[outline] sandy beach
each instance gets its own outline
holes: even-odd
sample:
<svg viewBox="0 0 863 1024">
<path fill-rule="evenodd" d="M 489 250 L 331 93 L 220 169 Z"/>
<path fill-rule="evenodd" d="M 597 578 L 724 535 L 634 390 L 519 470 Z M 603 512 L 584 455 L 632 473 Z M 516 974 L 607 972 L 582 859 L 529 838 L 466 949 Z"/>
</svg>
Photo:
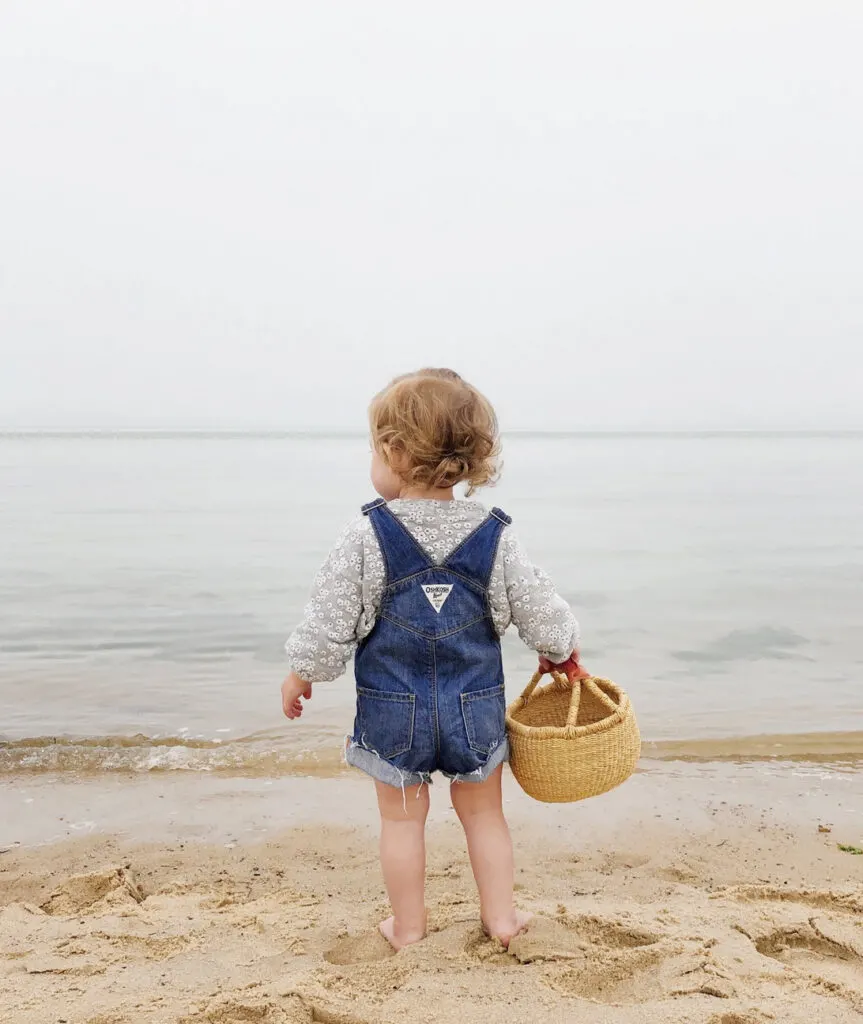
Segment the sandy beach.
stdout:
<svg viewBox="0 0 863 1024">
<path fill-rule="evenodd" d="M 0 1024 L 863 1024 L 863 293 L 860 270 L 863 74 L 863 3 L 721 3 L 204 3 L 41 0 L 0 6 Z M 614 682 L 631 700 L 641 742 L 632 777 L 606 795 L 567 805 L 540 805 L 519 788 L 517 740 L 503 769 L 503 808 L 514 839 L 515 884 L 495 786 L 460 801 L 491 931 L 511 937 L 511 893 L 524 927 L 506 947 L 485 932 L 464 834 L 442 777 L 430 789 L 424 932 L 419 826 L 401 828 L 402 791 L 384 793 L 386 889 L 381 869 L 376 788 L 346 761 L 399 783 L 445 768 L 469 786 L 503 760 L 504 712 L 550 663 Z M 611 719 L 560 744 L 617 781 L 622 746 Z M 572 714 L 578 726 L 597 719 L 588 699 Z M 387 933 L 422 940 L 396 952 L 382 935 Z M 573 768 L 536 768 L 567 781 Z"/>
<path fill-rule="evenodd" d="M 614 1022 L 618 1024 L 747 1024 L 857 1021 L 863 1016 L 863 859 L 837 847 L 861 841 L 861 776 L 785 765 L 765 774 L 755 768 L 649 765 L 625 786 L 601 799 L 576 806 L 547 808 L 529 801 L 509 779 L 506 799 L 518 850 L 518 902 L 538 916 L 507 953 L 483 936 L 463 841 L 441 786 L 434 793 L 430 827 L 428 889 L 430 932 L 427 940 L 394 956 L 374 928 L 387 909 L 376 857 L 371 787 L 353 777 L 246 783 L 217 779 L 107 780 L 64 784 L 7 782 L 0 795 L 10 811 L 4 830 L 35 838 L 39 821 L 58 830 L 32 844 L 6 845 L 0 863 L 0 1019 L 17 1024 L 235 1024 L 260 1021 L 269 1024 L 390 1024 L 396 1022 Z M 81 823 L 99 808 L 119 825 L 113 835 L 98 829 L 80 839 Z M 133 807 L 124 824 L 116 810 Z"/>
</svg>

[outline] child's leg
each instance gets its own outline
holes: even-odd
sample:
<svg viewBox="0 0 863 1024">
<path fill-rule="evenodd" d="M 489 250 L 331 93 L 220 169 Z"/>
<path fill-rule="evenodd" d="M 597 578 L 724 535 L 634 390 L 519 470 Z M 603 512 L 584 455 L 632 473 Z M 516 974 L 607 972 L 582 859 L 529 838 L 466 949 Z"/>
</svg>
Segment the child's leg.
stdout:
<svg viewBox="0 0 863 1024">
<path fill-rule="evenodd" d="M 382 934 L 397 950 L 423 938 L 426 933 L 425 888 L 426 853 L 425 846 L 425 826 L 429 808 L 428 786 L 413 786 L 405 790 L 376 782 L 377 795 L 381 818 L 380 854 L 383 874 L 393 913 L 380 927 Z"/>
<path fill-rule="evenodd" d="M 531 915 L 516 911 L 513 905 L 514 867 L 511 837 L 502 809 L 502 765 L 484 783 L 454 782 L 451 788 L 452 802 L 465 831 L 471 863 L 480 898 L 482 921 L 489 934 L 508 946 L 510 941 L 530 920 Z"/>
</svg>

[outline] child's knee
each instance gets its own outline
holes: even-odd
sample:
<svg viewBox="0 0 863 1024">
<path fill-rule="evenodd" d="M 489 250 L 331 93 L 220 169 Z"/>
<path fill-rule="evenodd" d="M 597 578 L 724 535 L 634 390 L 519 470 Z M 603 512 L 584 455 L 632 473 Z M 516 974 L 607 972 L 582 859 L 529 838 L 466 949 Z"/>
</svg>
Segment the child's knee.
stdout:
<svg viewBox="0 0 863 1024">
<path fill-rule="evenodd" d="M 430 802 L 427 784 L 417 786 L 401 788 L 378 783 L 377 787 L 379 810 L 382 819 L 389 822 L 407 822 L 412 821 L 424 825 L 429 812 Z"/>
<path fill-rule="evenodd" d="M 456 782 L 451 789 L 451 800 L 457 815 L 462 823 L 474 821 L 480 818 L 487 818 L 503 814 L 502 801 L 494 798 L 493 793 L 489 799 L 489 794 L 468 790 L 469 783 L 460 784 Z"/>
</svg>

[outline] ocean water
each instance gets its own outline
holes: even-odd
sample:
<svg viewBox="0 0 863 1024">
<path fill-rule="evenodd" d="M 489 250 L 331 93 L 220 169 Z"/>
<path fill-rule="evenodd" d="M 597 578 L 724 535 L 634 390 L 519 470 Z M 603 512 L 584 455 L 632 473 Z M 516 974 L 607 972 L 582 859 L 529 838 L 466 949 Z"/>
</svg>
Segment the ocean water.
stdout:
<svg viewBox="0 0 863 1024">
<path fill-rule="evenodd" d="M 365 438 L 258 435 L 6 435 L 0 435 L 0 773 L 193 770 L 245 774 L 329 773 L 338 769 L 341 739 L 352 724 L 352 677 L 318 686 L 303 723 L 286 723 L 279 710 L 284 640 L 298 619 L 316 568 L 343 525 L 370 496 Z M 863 761 L 863 435 L 709 435 L 517 436 L 506 439 L 504 479 L 486 498 L 508 510 L 534 560 L 549 570 L 581 619 L 585 665 L 630 691 L 649 751 L 659 758 L 821 759 L 852 767 Z M 530 678 L 535 660 L 512 635 L 504 642 L 509 693 L 514 697 Z"/>
</svg>

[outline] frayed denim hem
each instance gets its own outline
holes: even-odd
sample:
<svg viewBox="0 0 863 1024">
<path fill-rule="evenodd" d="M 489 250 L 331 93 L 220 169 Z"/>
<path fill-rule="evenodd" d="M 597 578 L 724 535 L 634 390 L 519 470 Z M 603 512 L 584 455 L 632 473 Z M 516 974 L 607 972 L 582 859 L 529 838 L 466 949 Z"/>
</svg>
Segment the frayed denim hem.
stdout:
<svg viewBox="0 0 863 1024">
<path fill-rule="evenodd" d="M 431 772 L 414 772 L 400 769 L 383 758 L 375 752 L 348 738 L 345 750 L 345 760 L 347 764 L 360 770 L 377 781 L 404 790 L 409 787 L 432 783 Z M 481 783 L 486 781 L 495 770 L 509 759 L 509 742 L 505 738 L 491 753 L 484 764 L 471 773 L 451 773 L 441 768 L 441 773 L 453 782 Z"/>
<path fill-rule="evenodd" d="M 504 739 L 502 743 L 492 751 L 487 760 L 481 767 L 470 773 L 455 774 L 442 770 L 442 774 L 453 782 L 464 783 L 484 783 L 500 765 L 508 761 L 510 752 L 508 739 Z"/>
<path fill-rule="evenodd" d="M 403 771 L 381 757 L 377 753 L 366 748 L 352 740 L 348 739 L 345 752 L 345 760 L 347 764 L 360 770 L 377 781 L 404 790 L 409 787 L 431 783 L 431 777 L 430 773 Z"/>
</svg>

